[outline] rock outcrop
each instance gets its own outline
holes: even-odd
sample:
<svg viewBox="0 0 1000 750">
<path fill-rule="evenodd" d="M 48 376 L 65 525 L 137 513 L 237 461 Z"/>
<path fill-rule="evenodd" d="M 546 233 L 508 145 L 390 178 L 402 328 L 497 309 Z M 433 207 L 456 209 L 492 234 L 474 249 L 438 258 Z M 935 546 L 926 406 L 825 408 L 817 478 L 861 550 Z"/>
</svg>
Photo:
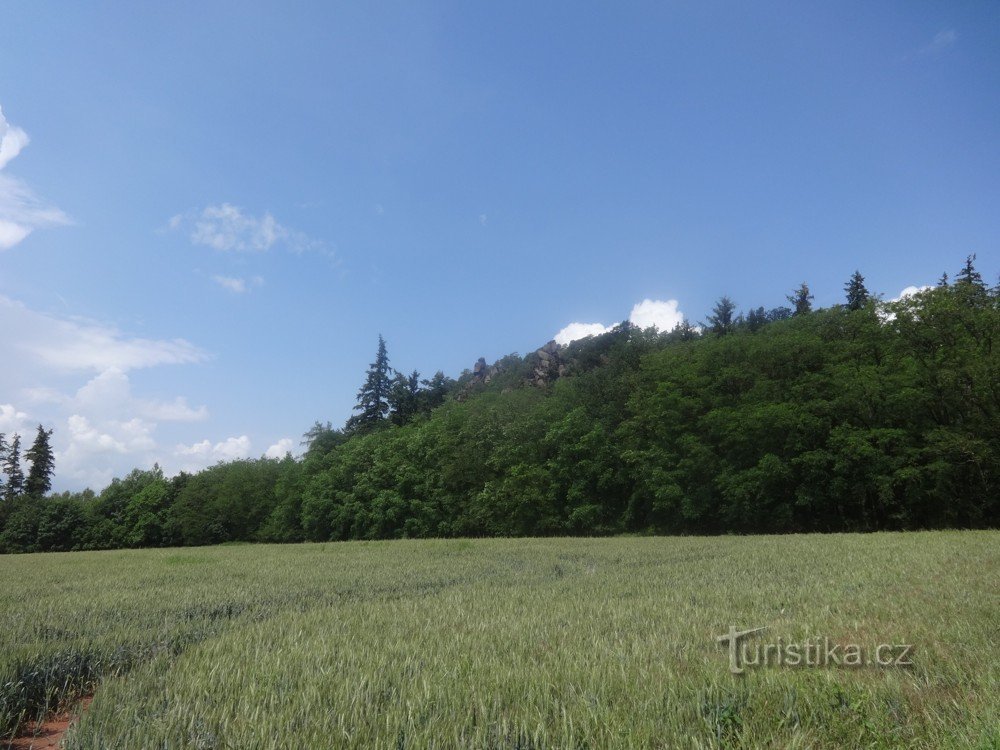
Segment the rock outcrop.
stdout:
<svg viewBox="0 0 1000 750">
<path fill-rule="evenodd" d="M 567 370 L 567 364 L 563 357 L 561 347 L 553 339 L 534 352 L 534 358 L 531 381 L 534 386 L 542 387 L 565 375 Z"/>
</svg>

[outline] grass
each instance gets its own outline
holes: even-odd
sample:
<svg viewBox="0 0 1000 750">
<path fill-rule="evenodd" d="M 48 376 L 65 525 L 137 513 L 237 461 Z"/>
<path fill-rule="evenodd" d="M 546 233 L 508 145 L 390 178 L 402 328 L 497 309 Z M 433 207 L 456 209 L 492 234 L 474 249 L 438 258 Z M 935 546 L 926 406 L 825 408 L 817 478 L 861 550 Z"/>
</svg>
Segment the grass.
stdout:
<svg viewBox="0 0 1000 750">
<path fill-rule="evenodd" d="M 429 748 L 1000 747 L 1000 532 L 930 532 L 901 534 L 765 537 L 411 541 L 27 555 L 0 559 L 0 727 L 5 733 L 97 686 L 92 708 L 67 739 L 68 748 Z M 801 642 L 819 636 L 841 644 L 914 643 L 913 667 L 814 668 L 748 667 L 744 675 L 730 675 L 726 649 L 715 640 L 731 626 L 768 628 L 758 641 Z"/>
</svg>

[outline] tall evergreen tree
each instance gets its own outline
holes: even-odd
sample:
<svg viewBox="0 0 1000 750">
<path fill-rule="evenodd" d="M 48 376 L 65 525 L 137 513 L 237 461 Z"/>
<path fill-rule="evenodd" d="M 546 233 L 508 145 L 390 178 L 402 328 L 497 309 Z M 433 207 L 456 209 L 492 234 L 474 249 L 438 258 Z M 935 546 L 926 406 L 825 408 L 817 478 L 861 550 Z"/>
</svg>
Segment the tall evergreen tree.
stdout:
<svg viewBox="0 0 1000 750">
<path fill-rule="evenodd" d="M 4 499 L 5 495 L 4 482 L 2 474 L 3 474 L 8 448 L 6 441 L 6 437 L 4 433 L 0 433 L 0 499 Z"/>
<path fill-rule="evenodd" d="M 815 297 L 811 294 L 807 284 L 804 282 L 787 297 L 788 301 L 794 305 L 794 315 L 800 315 L 809 313 L 812 309 L 812 301 Z"/>
<path fill-rule="evenodd" d="M 52 430 L 45 430 L 43 426 L 39 424 L 37 430 L 35 441 L 24 456 L 32 463 L 25 484 L 25 490 L 28 496 L 41 499 L 51 488 L 51 482 L 54 471 L 54 455 L 49 440 L 52 434 Z"/>
<path fill-rule="evenodd" d="M 15 433 L 10 442 L 5 453 L 2 468 L 7 477 L 7 483 L 4 489 L 4 496 L 6 500 L 12 500 L 22 495 L 24 490 L 24 477 L 20 462 L 20 436 Z"/>
<path fill-rule="evenodd" d="M 360 412 L 348 419 L 347 428 L 352 431 L 368 430 L 378 426 L 386 421 L 389 411 L 389 396 L 392 383 L 386 344 L 384 338 L 380 335 L 375 361 L 370 364 L 364 384 L 358 392 L 358 401 L 353 410 Z"/>
<path fill-rule="evenodd" d="M 721 336 L 732 332 L 734 328 L 734 314 L 736 307 L 734 302 L 727 296 L 723 296 L 716 304 L 713 308 L 713 313 L 707 317 L 707 326 L 712 333 Z"/>
<path fill-rule="evenodd" d="M 864 283 L 864 277 L 857 269 L 845 286 L 845 290 L 847 301 L 847 307 L 851 310 L 858 310 L 865 306 L 871 296 Z"/>
<path fill-rule="evenodd" d="M 985 290 L 986 286 L 981 275 L 975 267 L 974 262 L 976 259 L 976 254 L 968 255 L 962 270 L 957 274 L 955 284 L 964 284 L 981 290 Z"/>
</svg>

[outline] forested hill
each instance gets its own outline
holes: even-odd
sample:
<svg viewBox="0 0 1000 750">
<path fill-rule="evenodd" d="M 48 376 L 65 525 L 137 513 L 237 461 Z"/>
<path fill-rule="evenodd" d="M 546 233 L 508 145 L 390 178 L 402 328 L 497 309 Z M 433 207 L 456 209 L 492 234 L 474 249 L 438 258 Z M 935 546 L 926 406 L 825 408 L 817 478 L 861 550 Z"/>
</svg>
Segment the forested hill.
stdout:
<svg viewBox="0 0 1000 750">
<path fill-rule="evenodd" d="M 839 531 L 997 526 L 1000 509 L 1000 290 L 985 285 L 970 260 L 956 280 L 888 304 L 870 299 L 858 273 L 848 285 L 846 305 L 813 311 L 805 284 L 790 299 L 795 308 L 754 309 L 743 315 L 724 297 L 700 329 L 686 323 L 666 334 L 622 324 L 608 333 L 489 365 L 482 361 L 455 381 L 440 374 L 429 380 L 394 374 L 383 342 L 359 394 L 358 412 L 341 431 L 319 423 L 308 433 L 304 458 L 246 460 L 218 465 L 197 474 L 165 478 L 159 470 L 133 472 L 102 491 L 0 503 L 0 549 L 7 551 L 217 543 L 238 540 L 282 541 L 441 536 Z"/>
</svg>

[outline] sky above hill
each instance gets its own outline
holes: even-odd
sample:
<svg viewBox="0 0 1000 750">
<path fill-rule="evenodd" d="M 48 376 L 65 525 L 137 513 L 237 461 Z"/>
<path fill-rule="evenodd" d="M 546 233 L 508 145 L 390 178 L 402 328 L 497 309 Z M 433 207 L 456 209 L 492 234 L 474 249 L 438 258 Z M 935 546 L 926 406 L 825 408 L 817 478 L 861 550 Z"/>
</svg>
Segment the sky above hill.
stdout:
<svg viewBox="0 0 1000 750">
<path fill-rule="evenodd" d="M 149 4 L 19 2 L 5 5 L 0 35 L 0 432 L 32 435 L 39 422 L 55 430 L 57 489 L 98 488 L 135 466 L 193 470 L 223 459 L 298 451 L 301 434 L 316 420 L 345 421 L 381 333 L 398 370 L 457 375 L 475 362 L 601 330 L 628 317 L 642 325 L 669 327 L 683 316 L 702 321 L 719 295 L 729 294 L 741 308 L 778 306 L 799 282 L 808 281 L 821 307 L 841 302 L 843 285 L 856 267 L 887 298 L 956 270 L 969 252 L 992 283 L 1000 266 L 1000 7 L 996 2 L 772 3 L 264 3 L 245 1 Z"/>
</svg>

